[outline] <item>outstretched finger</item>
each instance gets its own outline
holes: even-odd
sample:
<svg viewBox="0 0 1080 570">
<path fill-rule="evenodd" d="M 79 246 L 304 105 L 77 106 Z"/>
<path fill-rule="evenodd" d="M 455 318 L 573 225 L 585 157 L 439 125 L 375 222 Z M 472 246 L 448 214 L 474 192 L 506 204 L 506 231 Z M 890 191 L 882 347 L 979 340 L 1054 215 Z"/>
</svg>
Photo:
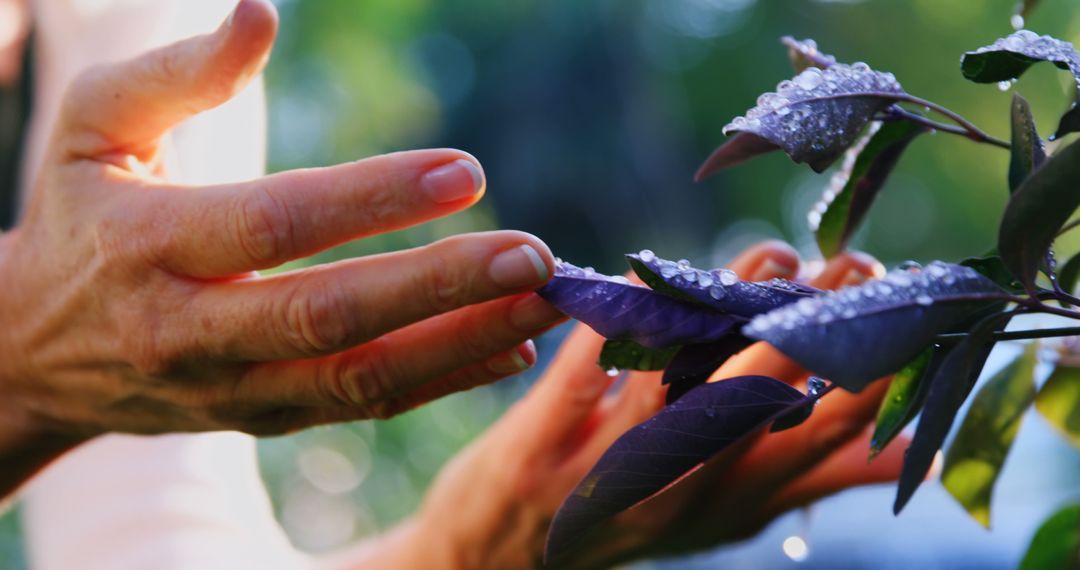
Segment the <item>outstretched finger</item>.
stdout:
<svg viewBox="0 0 1080 570">
<path fill-rule="evenodd" d="M 179 326 L 168 327 L 158 343 L 166 352 L 220 359 L 259 361 L 294 359 L 338 353 L 403 327 L 458 308 L 532 290 L 545 282 L 552 273 L 553 257 L 545 244 L 533 236 L 520 232 L 502 231 L 454 236 L 421 248 L 348 260 L 274 276 L 213 284 L 194 291 L 184 310 L 170 317 L 181 321 Z"/>
<path fill-rule="evenodd" d="M 269 0 L 241 0 L 227 21 L 216 32 L 182 41 L 124 62 L 93 67 L 80 75 L 66 95 L 58 123 L 62 155 L 67 157 L 99 159 L 120 155 L 132 155 L 145 162 L 154 157 L 160 137 L 187 118 L 228 101 L 261 71 L 266 62 L 277 31 L 277 12 Z"/>
<path fill-rule="evenodd" d="M 177 274 L 206 278 L 229 276 L 272 267 L 350 240 L 404 228 L 466 208 L 481 198 L 485 188 L 484 176 L 477 159 L 464 152 L 447 148 L 392 153 L 331 167 L 289 171 L 243 183 L 208 187 L 159 189 L 149 200 L 145 215 L 155 229 L 149 248 L 161 266 Z"/>
<path fill-rule="evenodd" d="M 488 374 L 475 374 L 458 380 L 484 382 L 525 370 L 525 362 L 518 358 L 516 367 L 502 366 L 510 361 L 496 357 L 520 346 L 562 319 L 561 315 L 533 293 L 465 308 L 406 327 L 340 354 L 313 359 L 267 363 L 254 366 L 229 391 L 229 395 L 256 408 L 295 406 L 315 406 L 350 408 L 373 417 L 383 417 L 390 404 L 425 399 L 424 394 L 432 393 L 429 385 L 458 370 L 479 365 L 473 372 L 482 373 L 485 364 L 490 364 Z M 528 365 L 535 361 L 535 348 L 528 348 L 532 353 Z M 454 385 L 459 390 L 476 385 Z"/>
<path fill-rule="evenodd" d="M 905 436 L 899 437 L 870 463 L 867 459 L 872 432 L 866 430 L 863 436 L 850 441 L 810 471 L 789 484 L 771 498 L 765 506 L 766 517 L 770 519 L 790 510 L 807 505 L 844 490 L 863 485 L 892 482 L 898 479 L 903 466 L 904 452 L 911 440 Z"/>
</svg>

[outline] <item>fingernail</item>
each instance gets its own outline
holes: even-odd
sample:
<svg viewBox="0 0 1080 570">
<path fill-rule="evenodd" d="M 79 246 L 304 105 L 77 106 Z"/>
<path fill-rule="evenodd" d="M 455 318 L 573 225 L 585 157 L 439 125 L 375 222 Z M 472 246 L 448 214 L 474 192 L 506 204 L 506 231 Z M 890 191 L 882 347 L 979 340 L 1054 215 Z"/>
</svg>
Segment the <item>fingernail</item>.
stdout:
<svg viewBox="0 0 1080 570">
<path fill-rule="evenodd" d="M 859 251 L 851 251 L 848 255 L 853 259 L 869 270 L 871 277 L 879 278 L 884 276 L 886 272 L 884 265 L 880 263 L 877 259 L 870 255 Z"/>
<path fill-rule="evenodd" d="M 463 159 L 459 159 L 436 168 L 424 174 L 420 181 L 421 188 L 428 196 L 432 200 L 437 203 L 446 203 L 461 200 L 476 195 L 484 186 L 484 178 L 482 173 L 473 162 Z"/>
<path fill-rule="evenodd" d="M 771 258 L 766 258 L 754 273 L 750 280 L 757 281 L 761 281 L 773 278 L 787 278 L 793 275 L 794 268 L 783 265 Z"/>
<path fill-rule="evenodd" d="M 511 324 L 516 328 L 523 331 L 534 331 L 548 326 L 566 317 L 563 314 L 546 301 L 535 294 L 531 294 L 517 302 L 511 307 L 510 318 Z"/>
<path fill-rule="evenodd" d="M 548 269 L 542 257 L 532 246 L 525 244 L 498 254 L 492 261 L 489 267 L 489 274 L 492 280 L 499 286 L 506 289 L 516 289 L 531 285 L 538 285 L 546 282 L 549 277 Z"/>
<path fill-rule="evenodd" d="M 533 341 L 529 340 L 508 353 L 500 355 L 491 359 L 488 363 L 488 368 L 492 373 L 504 375 L 517 373 L 528 369 L 535 360 L 535 346 Z"/>
<path fill-rule="evenodd" d="M 852 267 L 844 276 L 839 285 L 840 287 L 852 285 L 857 285 L 867 281 L 869 276 L 858 269 Z"/>
</svg>

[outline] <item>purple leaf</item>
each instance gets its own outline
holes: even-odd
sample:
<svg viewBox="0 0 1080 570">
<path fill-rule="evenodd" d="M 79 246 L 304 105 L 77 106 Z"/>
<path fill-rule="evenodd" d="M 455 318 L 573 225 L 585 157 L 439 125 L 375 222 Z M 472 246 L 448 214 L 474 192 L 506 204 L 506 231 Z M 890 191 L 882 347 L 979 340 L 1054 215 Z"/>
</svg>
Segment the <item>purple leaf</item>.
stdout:
<svg viewBox="0 0 1080 570">
<path fill-rule="evenodd" d="M 893 512 L 900 513 L 924 479 L 932 464 L 934 456 L 942 446 L 954 422 L 957 412 L 971 391 L 993 347 L 992 334 L 1004 327 L 1011 315 L 1007 313 L 998 313 L 981 320 L 960 343 L 951 348 L 932 378 L 929 391 L 913 441 L 906 452 Z"/>
<path fill-rule="evenodd" d="M 635 254 L 626 255 L 631 266 L 640 278 L 657 292 L 705 305 L 722 312 L 745 317 L 750 317 L 819 293 L 817 289 L 782 279 L 757 282 L 741 281 L 733 271 L 724 269 L 705 271 L 691 267 L 685 260 L 674 262 L 660 258 L 647 249 Z"/>
<path fill-rule="evenodd" d="M 752 134 L 754 138 L 738 137 L 717 149 L 696 174 L 696 179 L 701 180 L 719 170 L 770 150 L 770 146 L 782 149 L 794 162 L 808 164 L 816 172 L 822 172 L 838 158 L 857 138 L 862 129 L 876 113 L 906 95 L 892 74 L 874 71 L 862 62 L 851 65 L 835 64 L 823 70 L 815 67 L 807 68 L 791 80 L 779 83 L 776 92 L 763 94 L 744 117 L 737 117 L 723 129 L 724 134 Z"/>
<path fill-rule="evenodd" d="M 555 277 L 537 292 L 562 312 L 586 324 L 608 339 L 634 341 L 648 348 L 663 348 L 686 344 L 712 342 L 730 334 L 743 320 L 705 307 L 678 300 L 631 283 L 623 277 L 607 276 L 560 261 L 556 266 Z"/>
<path fill-rule="evenodd" d="M 731 357 L 755 342 L 739 334 L 734 334 L 712 343 L 687 345 L 679 349 L 666 368 L 662 380 L 663 384 L 669 385 L 666 395 L 666 403 L 670 404 L 698 385 L 705 383 L 712 374 Z"/>
<path fill-rule="evenodd" d="M 870 382 L 898 370 L 920 353 L 937 335 L 961 324 L 975 311 L 998 303 L 1005 293 L 995 284 L 970 268 L 934 261 L 921 271 L 898 270 L 891 272 L 883 279 L 805 299 L 754 318 L 742 331 L 746 336 L 768 342 L 806 368 L 831 380 L 849 391 L 859 392 Z"/>
<path fill-rule="evenodd" d="M 783 36 L 780 42 L 788 48 L 788 56 L 794 70 L 798 73 L 810 67 L 825 69 L 837 63 L 837 58 L 819 51 L 816 43 L 813 39 L 797 40 L 790 36 Z"/>
<path fill-rule="evenodd" d="M 559 560 L 574 549 L 588 532 L 602 522 L 652 496 L 697 468 L 714 455 L 738 440 L 761 429 L 778 417 L 809 402 L 811 398 L 785 383 L 764 376 L 744 376 L 698 386 L 648 420 L 626 432 L 608 449 L 560 507 L 549 529 L 544 557 L 548 563 Z"/>
</svg>

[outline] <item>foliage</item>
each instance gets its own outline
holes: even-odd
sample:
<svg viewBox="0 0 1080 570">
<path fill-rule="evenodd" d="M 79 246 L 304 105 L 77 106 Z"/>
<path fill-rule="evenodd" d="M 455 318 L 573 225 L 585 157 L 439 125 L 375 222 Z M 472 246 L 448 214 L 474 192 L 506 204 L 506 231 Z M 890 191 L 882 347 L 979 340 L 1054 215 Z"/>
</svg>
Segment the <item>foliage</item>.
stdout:
<svg viewBox="0 0 1080 570">
<path fill-rule="evenodd" d="M 878 279 L 832 292 L 818 291 L 794 281 L 748 282 L 726 269 L 699 270 L 686 261 L 668 262 L 647 249 L 627 257 L 646 287 L 560 262 L 556 277 L 539 292 L 561 309 L 619 344 L 631 340 L 643 350 L 663 350 L 663 358 L 646 358 L 649 370 L 666 361 L 665 383 L 672 383 L 666 409 L 618 439 L 563 505 L 551 526 L 547 547 L 549 561 L 565 556 L 603 521 L 663 490 L 730 443 L 767 425 L 794 427 L 812 411 L 792 389 L 770 377 L 742 377 L 706 382 L 725 360 L 754 341 L 765 341 L 822 378 L 804 398 L 817 399 L 834 387 L 857 393 L 873 382 L 895 374 L 878 418 L 870 455 L 876 455 L 916 416 L 922 414 L 905 460 L 894 509 L 898 514 L 922 483 L 997 342 L 1078 334 L 1080 328 L 1004 331 L 1015 315 L 1045 313 L 1080 320 L 1080 300 L 1072 295 L 1080 265 L 1075 256 L 1058 272 L 1052 246 L 1080 205 L 1080 143 L 1061 142 L 1048 154 L 1026 99 L 1015 94 L 1007 120 L 1013 134 L 1008 142 L 992 137 L 953 110 L 905 92 L 894 76 L 859 62 L 848 65 L 818 50 L 815 41 L 782 38 L 797 74 L 761 96 L 754 107 L 722 129 L 731 139 L 713 152 L 697 171 L 697 181 L 777 149 L 818 173 L 845 157 L 809 218 L 822 253 L 829 258 L 844 251 L 907 148 L 924 132 L 943 132 L 1010 152 L 1006 203 L 993 253 L 954 264 L 941 261 L 903 266 Z M 1072 439 L 1077 436 L 1077 376 L 1060 370 L 1035 398 L 1036 348 L 1032 345 L 979 391 L 947 456 L 944 485 L 983 525 L 989 525 L 990 495 L 1023 417 L 1032 403 Z M 1023 30 L 963 55 L 962 76 L 979 83 L 1013 81 L 1037 61 L 1048 61 L 1080 78 L 1080 56 L 1070 43 Z M 1054 140 L 1080 130 L 1075 101 L 1061 116 Z M 931 120 L 928 111 L 942 116 L 948 123 Z"/>
</svg>

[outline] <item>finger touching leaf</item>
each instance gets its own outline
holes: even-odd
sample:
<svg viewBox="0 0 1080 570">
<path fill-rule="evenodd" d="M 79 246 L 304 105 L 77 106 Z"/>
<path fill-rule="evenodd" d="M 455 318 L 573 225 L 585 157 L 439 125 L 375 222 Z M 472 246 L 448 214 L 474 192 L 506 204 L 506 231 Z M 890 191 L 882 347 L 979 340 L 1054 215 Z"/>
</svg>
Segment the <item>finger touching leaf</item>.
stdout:
<svg viewBox="0 0 1080 570">
<path fill-rule="evenodd" d="M 616 340 L 631 340 L 648 348 L 664 348 L 686 344 L 711 342 L 731 334 L 743 320 L 708 308 L 678 300 L 631 283 L 622 276 L 607 276 L 560 261 L 556 266 L 555 276 L 536 292 L 565 314 L 586 324 L 606 338 Z"/>
</svg>

